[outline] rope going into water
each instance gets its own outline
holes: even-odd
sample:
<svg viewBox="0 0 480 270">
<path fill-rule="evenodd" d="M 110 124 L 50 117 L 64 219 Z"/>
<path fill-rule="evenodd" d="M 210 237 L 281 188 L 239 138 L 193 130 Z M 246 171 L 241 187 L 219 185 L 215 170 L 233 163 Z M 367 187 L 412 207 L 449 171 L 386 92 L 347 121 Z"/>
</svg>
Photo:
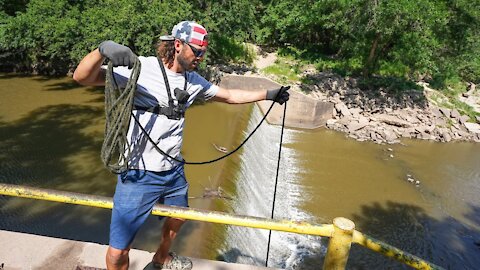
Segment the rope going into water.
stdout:
<svg viewBox="0 0 480 270">
<path fill-rule="evenodd" d="M 275 181 L 273 197 L 271 216 L 271 219 L 275 218 L 274 217 L 274 213 L 276 197 L 278 180 L 279 172 L 281 157 L 281 152 L 282 148 L 284 131 L 285 123 L 286 112 L 287 106 L 287 102 L 285 102 L 284 107 L 282 122 L 281 132 L 280 139 L 279 150 L 278 154 L 277 165 Z M 270 229 L 269 232 L 267 247 L 267 253 L 266 257 L 265 266 L 268 267 L 268 262 L 270 249 L 271 235 L 272 231 Z"/>
<path fill-rule="evenodd" d="M 206 161 L 191 162 L 173 157 L 158 147 L 157 143 L 151 138 L 132 111 L 133 107 L 133 100 L 137 82 L 141 67 L 140 61 L 138 59 L 133 68 L 132 73 L 124 89 L 120 89 L 116 83 L 113 74 L 113 68 L 110 63 L 107 70 L 106 75 L 105 94 L 106 120 L 105 139 L 102 146 L 101 155 L 102 160 L 107 168 L 112 172 L 118 174 L 128 170 L 128 161 L 131 154 L 131 149 L 127 139 L 127 135 L 130 119 L 133 118 L 136 123 L 156 150 L 165 156 L 180 163 L 190 165 L 201 165 L 216 162 L 229 156 L 236 152 L 249 140 L 262 124 L 274 106 L 275 102 L 273 100 L 271 105 L 261 120 L 251 133 L 246 137 L 242 143 L 229 153 L 214 159 Z"/>
</svg>

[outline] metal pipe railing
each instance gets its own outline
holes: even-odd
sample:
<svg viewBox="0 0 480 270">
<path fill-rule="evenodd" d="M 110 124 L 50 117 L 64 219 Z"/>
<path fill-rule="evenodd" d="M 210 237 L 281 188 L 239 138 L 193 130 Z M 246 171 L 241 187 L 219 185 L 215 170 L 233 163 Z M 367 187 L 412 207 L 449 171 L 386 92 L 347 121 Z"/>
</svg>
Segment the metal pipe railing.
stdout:
<svg viewBox="0 0 480 270">
<path fill-rule="evenodd" d="M 356 243 L 374 251 L 418 269 L 444 269 L 420 258 L 354 230 L 354 223 L 348 219 L 342 218 L 335 218 L 333 224 L 326 224 L 314 225 L 304 222 L 285 220 L 278 220 L 256 217 L 236 215 L 215 211 L 211 211 L 188 208 L 167 206 L 157 204 L 152 211 L 152 215 L 158 215 L 192 220 L 270 230 L 296 233 L 327 237 L 331 237 L 325 258 L 324 269 L 344 269 L 347 261 L 351 243 Z M 18 197 L 66 203 L 101 208 L 112 209 L 113 205 L 112 198 L 94 195 L 89 195 L 71 192 L 59 191 L 8 184 L 4 184 L 0 183 L 0 195 L 4 195 Z"/>
</svg>

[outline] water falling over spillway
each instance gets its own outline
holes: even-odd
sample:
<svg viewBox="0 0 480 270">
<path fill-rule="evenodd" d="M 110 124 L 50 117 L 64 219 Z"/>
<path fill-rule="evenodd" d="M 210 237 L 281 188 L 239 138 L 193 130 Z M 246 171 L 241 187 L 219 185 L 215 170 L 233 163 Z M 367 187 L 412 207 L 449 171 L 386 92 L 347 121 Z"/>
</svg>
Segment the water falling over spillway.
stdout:
<svg viewBox="0 0 480 270">
<path fill-rule="evenodd" d="M 272 126 L 265 122 L 253 137 L 244 147 L 240 163 L 240 168 L 236 176 L 236 196 L 231 206 L 235 214 L 270 218 L 272 209 L 273 197 L 280 139 L 281 126 Z M 298 165 L 295 150 L 289 147 L 289 143 L 294 142 L 296 135 L 300 131 L 285 129 L 281 157 L 276 199 L 274 209 L 274 219 L 284 220 L 308 221 L 311 216 L 299 209 L 299 205 L 302 201 L 307 200 L 297 182 L 302 175 Z M 268 231 L 262 230 L 230 226 L 227 231 L 226 245 L 222 251 L 227 261 L 264 266 L 267 253 Z M 321 249 L 319 238 L 295 234 L 279 232 L 272 232 L 268 267 L 277 267 L 291 269 L 295 269 L 295 265 L 305 257 L 312 253 L 319 253 Z M 245 135 L 246 136 L 252 131 L 262 118 L 262 114 L 256 105 L 252 113 Z"/>
</svg>

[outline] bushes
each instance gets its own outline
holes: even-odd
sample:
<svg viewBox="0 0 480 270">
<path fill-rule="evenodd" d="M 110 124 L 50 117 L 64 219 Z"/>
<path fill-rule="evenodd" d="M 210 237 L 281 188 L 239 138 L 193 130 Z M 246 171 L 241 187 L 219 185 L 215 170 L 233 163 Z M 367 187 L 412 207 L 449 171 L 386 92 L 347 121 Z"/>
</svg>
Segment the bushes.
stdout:
<svg viewBox="0 0 480 270">
<path fill-rule="evenodd" d="M 211 36 L 209 61 L 215 60 L 247 62 L 251 61 L 251 54 L 240 44 L 247 41 L 289 50 L 298 58 L 314 63 L 321 69 L 332 69 L 344 74 L 369 76 L 376 75 L 415 79 L 419 77 L 443 80 L 456 76 L 464 80 L 480 83 L 480 0 L 421 0 L 417 1 L 357 0 L 350 1 L 326 0 L 321 1 L 303 0 L 279 0 L 275 1 L 257 0 L 220 1 L 208 0 L 191 1 L 109 0 L 52 0 L 10 1 L 0 0 L 0 63 L 14 62 L 18 67 L 49 73 L 64 73 L 75 66 L 82 57 L 104 40 L 111 39 L 129 46 L 138 54 L 149 55 L 154 54 L 153 45 L 159 35 L 168 33 L 173 25 L 182 20 L 195 20 L 206 26 Z"/>
</svg>

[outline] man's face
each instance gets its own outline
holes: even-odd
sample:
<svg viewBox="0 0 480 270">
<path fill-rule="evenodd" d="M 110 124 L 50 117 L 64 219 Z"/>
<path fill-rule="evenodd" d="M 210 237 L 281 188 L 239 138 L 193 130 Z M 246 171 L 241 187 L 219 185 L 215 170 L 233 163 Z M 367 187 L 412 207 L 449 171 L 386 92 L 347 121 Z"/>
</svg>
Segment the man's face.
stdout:
<svg viewBox="0 0 480 270">
<path fill-rule="evenodd" d="M 195 44 L 191 44 L 178 40 L 179 44 L 181 47 L 180 52 L 177 57 L 178 61 L 180 65 L 184 70 L 189 71 L 193 70 L 198 67 L 199 63 L 203 60 L 208 46 L 200 46 Z"/>
</svg>

